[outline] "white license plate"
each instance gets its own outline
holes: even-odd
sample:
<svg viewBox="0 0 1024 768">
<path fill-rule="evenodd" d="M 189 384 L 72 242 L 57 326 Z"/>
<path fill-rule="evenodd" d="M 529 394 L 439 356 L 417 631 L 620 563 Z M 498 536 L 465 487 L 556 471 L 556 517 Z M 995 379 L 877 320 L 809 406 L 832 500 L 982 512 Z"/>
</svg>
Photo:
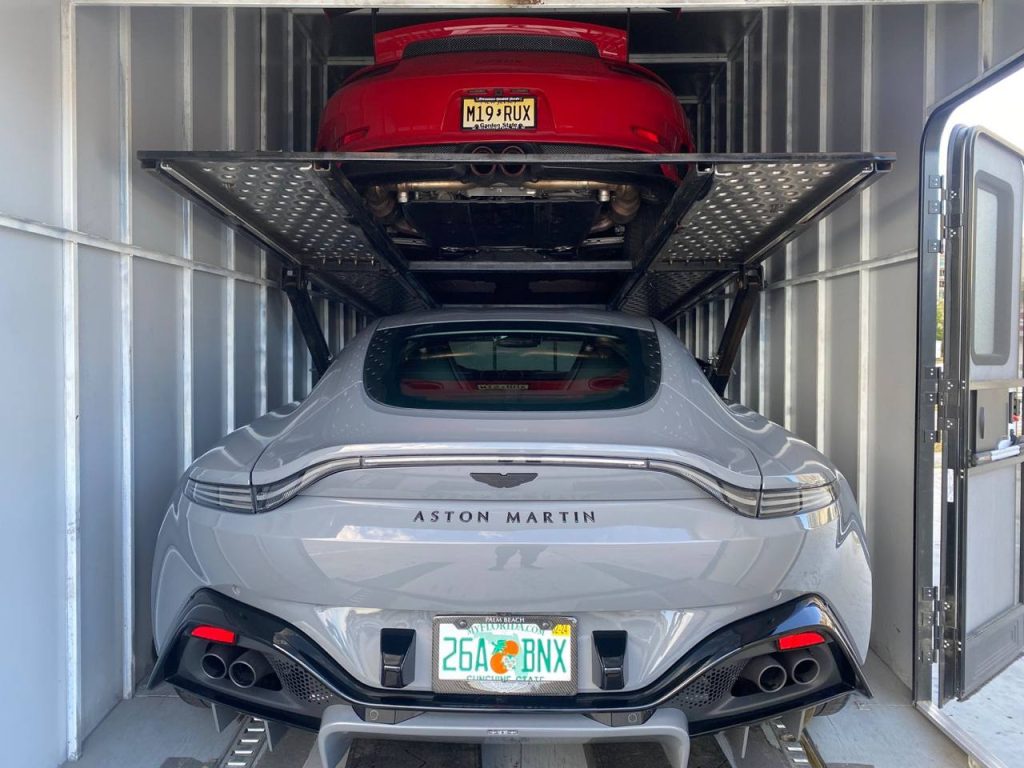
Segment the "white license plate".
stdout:
<svg viewBox="0 0 1024 768">
<path fill-rule="evenodd" d="M 462 101 L 461 125 L 464 130 L 530 130 L 536 128 L 536 97 L 465 97 Z"/>
<path fill-rule="evenodd" d="M 572 695 L 577 692 L 576 621 L 572 617 L 550 616 L 497 615 L 493 616 L 440 616 L 433 620 L 433 683 L 435 691 L 443 693 L 494 693 L 518 695 Z"/>
</svg>

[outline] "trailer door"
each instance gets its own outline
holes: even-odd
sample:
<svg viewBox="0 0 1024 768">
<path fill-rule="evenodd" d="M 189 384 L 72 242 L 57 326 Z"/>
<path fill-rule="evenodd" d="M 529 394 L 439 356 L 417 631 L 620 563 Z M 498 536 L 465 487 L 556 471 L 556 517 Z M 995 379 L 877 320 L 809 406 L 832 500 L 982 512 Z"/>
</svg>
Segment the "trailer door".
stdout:
<svg viewBox="0 0 1024 768">
<path fill-rule="evenodd" d="M 1022 577 L 1021 482 L 1024 457 L 1019 439 L 1022 377 L 1022 247 L 1024 206 L 1024 157 L 1019 150 L 983 128 L 955 126 L 950 137 L 945 241 L 946 271 L 945 371 L 940 409 L 940 426 L 946 430 L 943 445 L 944 510 L 941 552 L 942 616 L 940 666 L 940 704 L 954 697 L 964 700 L 1024 653 L 1024 581 Z"/>
</svg>

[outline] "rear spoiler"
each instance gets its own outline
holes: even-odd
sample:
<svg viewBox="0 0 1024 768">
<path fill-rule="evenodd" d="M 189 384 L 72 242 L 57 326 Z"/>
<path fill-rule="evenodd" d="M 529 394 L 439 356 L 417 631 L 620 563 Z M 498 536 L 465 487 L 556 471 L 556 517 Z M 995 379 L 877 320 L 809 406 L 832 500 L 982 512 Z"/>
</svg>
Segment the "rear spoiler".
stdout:
<svg viewBox="0 0 1024 768">
<path fill-rule="evenodd" d="M 623 62 L 628 61 L 628 34 L 623 30 L 598 25 L 567 21 L 513 17 L 495 17 L 480 19 L 466 19 L 426 23 L 378 33 L 374 39 L 376 65 L 400 60 L 406 47 L 412 43 L 462 35 L 482 35 L 515 34 L 549 36 L 585 40 L 595 44 L 601 58 Z"/>
</svg>

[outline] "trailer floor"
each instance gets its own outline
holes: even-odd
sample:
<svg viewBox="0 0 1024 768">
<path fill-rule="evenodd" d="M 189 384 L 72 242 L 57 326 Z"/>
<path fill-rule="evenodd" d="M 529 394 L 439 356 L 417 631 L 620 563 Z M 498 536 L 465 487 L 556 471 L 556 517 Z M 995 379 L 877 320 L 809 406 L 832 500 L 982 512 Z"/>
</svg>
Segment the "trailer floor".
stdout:
<svg viewBox="0 0 1024 768">
<path fill-rule="evenodd" d="M 873 652 L 865 665 L 865 673 L 875 697 L 870 700 L 858 695 L 838 714 L 813 720 L 809 727 L 809 731 L 825 763 L 834 768 L 841 766 L 873 766 L 877 768 L 949 768 L 968 766 L 968 757 L 913 706 L 911 692 Z"/>
<path fill-rule="evenodd" d="M 877 698 L 870 700 L 858 697 L 839 715 L 814 720 L 808 730 L 829 768 L 956 768 L 968 765 L 967 757 L 910 704 L 910 693 L 877 657 L 871 654 L 865 671 Z M 234 726 L 218 734 L 212 726 L 209 711 L 184 704 L 169 688 L 143 693 L 118 705 L 85 742 L 82 759 L 64 768 L 215 768 L 236 734 Z M 630 744 L 610 745 L 593 749 L 573 746 L 511 745 L 482 750 L 473 746 L 358 741 L 345 768 L 537 768 L 664 768 L 668 765 L 657 745 Z M 259 761 L 259 768 L 320 768 L 313 733 L 290 730 L 273 751 Z M 727 762 L 713 738 L 695 738 L 689 768 L 726 768 Z"/>
<path fill-rule="evenodd" d="M 1005 670 L 965 702 L 951 701 L 941 709 L 952 721 L 985 747 L 990 754 L 1011 768 L 1020 765 L 1024 751 L 1024 657 Z"/>
</svg>

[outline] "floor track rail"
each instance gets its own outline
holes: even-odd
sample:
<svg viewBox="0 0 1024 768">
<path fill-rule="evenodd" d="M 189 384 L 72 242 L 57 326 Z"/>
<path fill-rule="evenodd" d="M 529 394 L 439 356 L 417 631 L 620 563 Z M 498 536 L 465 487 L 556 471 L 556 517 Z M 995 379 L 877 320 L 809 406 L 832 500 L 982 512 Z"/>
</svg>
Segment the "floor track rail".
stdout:
<svg viewBox="0 0 1024 768">
<path fill-rule="evenodd" d="M 269 737 L 267 723 L 261 719 L 245 715 L 236 737 L 227 751 L 217 764 L 217 768 L 257 768 L 259 762 L 269 747 Z"/>
</svg>

